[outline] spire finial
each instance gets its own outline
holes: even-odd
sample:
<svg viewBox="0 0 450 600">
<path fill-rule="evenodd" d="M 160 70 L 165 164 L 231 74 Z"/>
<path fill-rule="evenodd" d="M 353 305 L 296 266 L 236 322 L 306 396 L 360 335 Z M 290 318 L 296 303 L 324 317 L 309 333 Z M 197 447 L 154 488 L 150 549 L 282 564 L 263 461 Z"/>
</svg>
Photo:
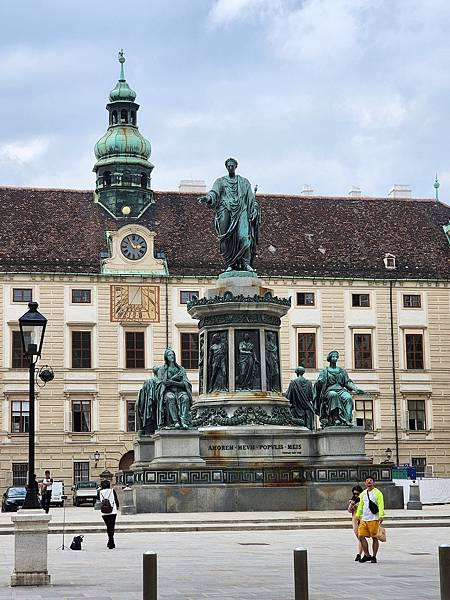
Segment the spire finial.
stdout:
<svg viewBox="0 0 450 600">
<path fill-rule="evenodd" d="M 118 54 L 118 58 L 119 62 L 121 65 L 120 76 L 119 80 L 121 81 L 125 81 L 124 69 L 124 65 L 125 59 L 123 49 L 121 49 Z"/>
<path fill-rule="evenodd" d="M 439 193 L 440 181 L 439 183 L 437 172 L 436 173 L 435 180 L 434 184 L 436 200 L 438 203 L 439 199 Z"/>
</svg>

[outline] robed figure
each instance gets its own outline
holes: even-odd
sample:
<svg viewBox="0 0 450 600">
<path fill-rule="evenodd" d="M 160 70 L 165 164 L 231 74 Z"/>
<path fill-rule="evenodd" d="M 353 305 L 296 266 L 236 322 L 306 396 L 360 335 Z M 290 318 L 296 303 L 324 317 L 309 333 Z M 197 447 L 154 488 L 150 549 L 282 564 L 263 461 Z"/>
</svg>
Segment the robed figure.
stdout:
<svg viewBox="0 0 450 600">
<path fill-rule="evenodd" d="M 297 377 L 290 382 L 287 392 L 283 395 L 289 400 L 292 414 L 295 418 L 300 420 L 304 426 L 311 430 L 314 428 L 315 408 L 314 404 L 313 389 L 312 383 L 304 377 L 305 369 L 301 366 L 294 369 Z"/>
<path fill-rule="evenodd" d="M 164 355 L 164 365 L 158 368 L 156 379 L 156 388 L 155 392 L 157 405 L 157 425 L 158 429 L 165 428 L 180 428 L 187 429 L 191 427 L 190 414 L 190 410 L 192 403 L 192 386 L 183 367 L 177 364 L 175 354 L 171 348 L 167 348 Z"/>
<path fill-rule="evenodd" d="M 156 388 L 157 381 L 156 376 L 159 367 L 154 367 L 153 370 L 154 375 L 145 381 L 138 395 L 136 403 L 136 411 L 138 416 L 139 428 L 140 435 L 151 435 L 155 432 L 157 425 L 157 411 Z"/>
<path fill-rule="evenodd" d="M 260 220 L 260 210 L 248 180 L 235 173 L 238 163 L 234 158 L 228 158 L 225 163 L 229 175 L 218 178 L 209 192 L 204 196 L 200 197 L 199 201 L 211 207 L 216 209 L 215 222 L 215 228 L 219 241 L 219 248 L 227 270 L 248 271 L 254 271 L 253 266 L 258 240 Z"/>
<path fill-rule="evenodd" d="M 276 334 L 273 332 L 267 332 L 265 341 L 266 361 L 266 382 L 268 391 L 279 391 L 280 388 L 278 348 Z"/>
<path fill-rule="evenodd" d="M 329 366 L 321 370 L 317 381 L 314 388 L 317 414 L 320 416 L 320 422 L 322 427 L 333 426 L 352 426 L 353 403 L 351 391 L 358 394 L 365 394 L 366 392 L 355 385 L 349 377 L 346 370 L 336 365 L 339 355 L 338 351 L 332 351 L 328 354 L 327 359 Z"/>
<path fill-rule="evenodd" d="M 237 389 L 242 390 L 254 390 L 255 379 L 258 377 L 259 371 L 259 361 L 256 354 L 254 346 L 250 339 L 250 335 L 248 333 L 244 333 L 243 338 L 238 347 L 238 358 L 237 371 L 238 375 L 237 380 Z"/>
<path fill-rule="evenodd" d="M 208 377 L 209 383 L 208 390 L 209 392 L 222 391 L 228 391 L 227 356 L 228 358 L 228 346 L 226 340 L 226 334 L 214 333 L 212 337 L 211 344 L 209 349 L 208 364 Z"/>
</svg>

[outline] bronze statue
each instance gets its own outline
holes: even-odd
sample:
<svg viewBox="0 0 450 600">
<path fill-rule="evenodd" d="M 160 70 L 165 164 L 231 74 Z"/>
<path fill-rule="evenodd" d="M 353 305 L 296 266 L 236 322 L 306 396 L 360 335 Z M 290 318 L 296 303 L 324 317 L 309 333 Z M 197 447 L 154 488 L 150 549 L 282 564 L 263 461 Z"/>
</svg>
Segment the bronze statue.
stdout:
<svg viewBox="0 0 450 600">
<path fill-rule="evenodd" d="M 280 391 L 280 378 L 278 350 L 275 332 L 266 332 L 265 348 L 266 354 L 266 375 L 267 391 Z"/>
<path fill-rule="evenodd" d="M 199 394 L 203 394 L 204 384 L 204 335 L 200 335 L 199 348 L 199 359 L 198 363 L 199 375 Z"/>
<path fill-rule="evenodd" d="M 331 365 L 321 370 L 317 381 L 314 388 L 317 414 L 320 416 L 320 422 L 322 427 L 333 426 L 352 426 L 353 400 L 350 392 L 354 392 L 358 394 L 365 394 L 366 392 L 355 385 L 349 377 L 346 370 L 336 365 L 339 355 L 338 351 L 332 351 L 327 355 L 327 360 Z"/>
<path fill-rule="evenodd" d="M 244 332 L 243 339 L 239 344 L 238 366 L 237 389 L 244 390 L 253 390 L 255 381 L 258 374 L 258 365 L 260 364 L 255 351 L 254 345 L 250 340 L 250 335 Z"/>
<path fill-rule="evenodd" d="M 140 435 L 151 435 L 154 433 L 157 426 L 156 419 L 157 410 L 156 389 L 157 380 L 155 376 L 157 375 L 158 367 L 153 367 L 153 373 L 154 375 L 145 381 L 138 395 L 136 403 L 136 410 L 138 418 Z"/>
<path fill-rule="evenodd" d="M 289 400 L 293 416 L 303 422 L 304 426 L 311 430 L 314 429 L 315 408 L 314 403 L 313 386 L 311 382 L 304 377 L 305 369 L 302 365 L 294 369 L 297 377 L 290 382 L 287 392 L 283 395 Z"/>
<path fill-rule="evenodd" d="M 199 197 L 199 201 L 216 209 L 215 222 L 215 227 L 219 242 L 220 251 L 226 267 L 226 271 L 254 271 L 253 266 L 258 240 L 260 220 L 260 210 L 248 180 L 235 173 L 238 164 L 235 159 L 230 158 L 225 161 L 225 165 L 228 171 L 228 175 L 219 178 L 214 182 L 212 190 L 204 196 Z"/>
<path fill-rule="evenodd" d="M 212 337 L 212 343 L 209 349 L 208 364 L 208 377 L 209 383 L 208 390 L 209 392 L 220 391 L 228 391 L 227 359 L 228 355 L 228 346 L 226 342 L 226 334 L 222 337 L 220 333 L 214 333 Z"/>
<path fill-rule="evenodd" d="M 164 365 L 158 368 L 156 376 L 157 422 L 158 429 L 165 428 L 180 428 L 187 429 L 191 427 L 190 414 L 190 410 L 192 403 L 192 386 L 183 367 L 177 364 L 175 354 L 171 348 L 167 348 L 164 355 Z"/>
</svg>

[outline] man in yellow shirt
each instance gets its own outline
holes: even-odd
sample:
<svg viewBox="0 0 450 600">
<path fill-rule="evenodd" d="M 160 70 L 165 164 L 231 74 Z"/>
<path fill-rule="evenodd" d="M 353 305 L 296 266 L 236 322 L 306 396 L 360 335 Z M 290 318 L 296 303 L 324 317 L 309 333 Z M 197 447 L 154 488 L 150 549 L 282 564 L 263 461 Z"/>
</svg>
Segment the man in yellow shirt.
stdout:
<svg viewBox="0 0 450 600">
<path fill-rule="evenodd" d="M 369 477 L 365 480 L 366 490 L 361 493 L 359 499 L 359 504 L 356 512 L 356 516 L 358 523 L 358 536 L 362 546 L 364 554 L 361 558 L 359 562 L 366 562 L 377 563 L 377 554 L 379 546 L 379 541 L 377 537 L 379 527 L 383 520 L 384 516 L 384 500 L 382 492 L 375 487 L 374 481 L 373 477 Z M 366 538 L 372 538 L 372 554 L 370 556 L 368 542 Z"/>
</svg>

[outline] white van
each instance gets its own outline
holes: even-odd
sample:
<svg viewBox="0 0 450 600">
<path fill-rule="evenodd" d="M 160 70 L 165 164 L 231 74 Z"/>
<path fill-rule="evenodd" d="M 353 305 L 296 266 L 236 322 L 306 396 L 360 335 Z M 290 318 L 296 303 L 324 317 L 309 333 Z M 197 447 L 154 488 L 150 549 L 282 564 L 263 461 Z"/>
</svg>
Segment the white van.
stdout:
<svg viewBox="0 0 450 600">
<path fill-rule="evenodd" d="M 57 506 L 64 507 L 64 500 L 62 497 L 64 494 L 64 486 L 63 481 L 56 481 L 54 480 L 52 484 L 52 494 L 50 504 L 52 506 Z"/>
</svg>

